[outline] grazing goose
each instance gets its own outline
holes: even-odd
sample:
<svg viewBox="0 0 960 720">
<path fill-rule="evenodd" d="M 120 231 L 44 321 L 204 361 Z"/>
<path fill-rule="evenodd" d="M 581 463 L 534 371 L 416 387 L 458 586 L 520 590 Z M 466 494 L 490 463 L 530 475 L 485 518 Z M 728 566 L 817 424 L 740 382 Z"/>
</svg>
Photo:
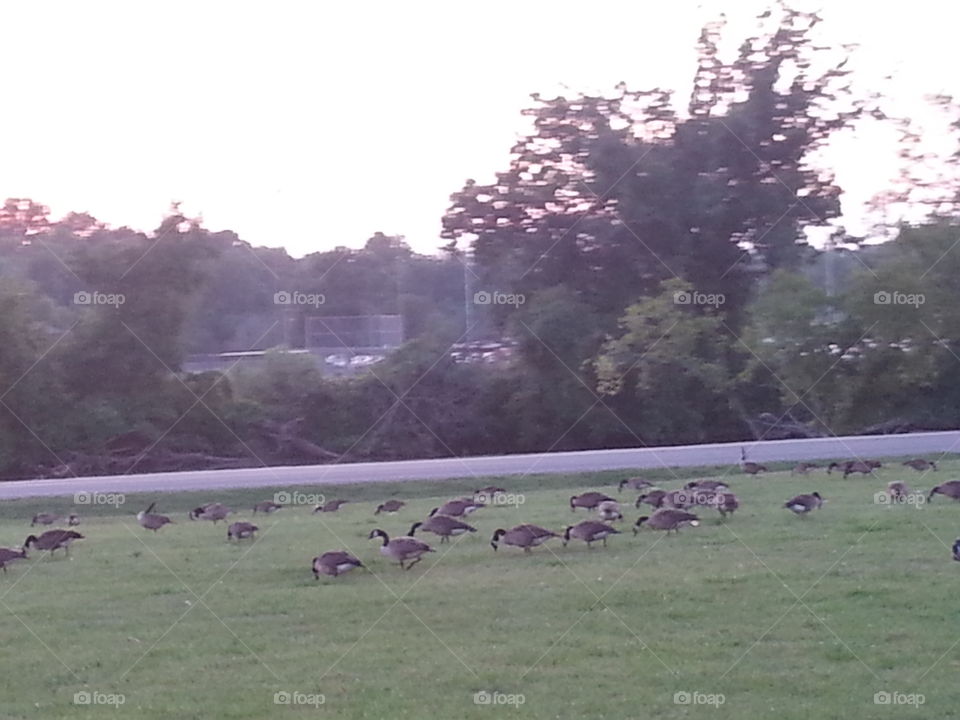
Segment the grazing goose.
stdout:
<svg viewBox="0 0 960 720">
<path fill-rule="evenodd" d="M 449 501 L 438 507 L 431 510 L 429 514 L 430 518 L 437 515 L 452 517 L 464 517 L 469 514 L 474 512 L 483 506 L 482 504 L 463 498 Z"/>
<path fill-rule="evenodd" d="M 645 503 L 654 508 L 658 508 L 663 504 L 663 500 L 667 493 L 666 491 L 658 489 L 639 495 L 635 502 L 635 508 L 639 508 L 641 504 Z"/>
<path fill-rule="evenodd" d="M 729 486 L 726 482 L 718 480 L 695 480 L 685 484 L 685 489 L 690 490 L 714 491 L 721 490 L 725 490 L 729 488 Z"/>
<path fill-rule="evenodd" d="M 339 576 L 359 567 L 365 567 L 359 559 L 347 552 L 343 551 L 331 551 L 314 558 L 312 562 L 312 569 L 315 579 L 319 579 L 321 574 L 333 577 Z"/>
<path fill-rule="evenodd" d="M 285 507 L 283 505 L 270 500 L 258 502 L 253 508 L 253 514 L 259 513 L 269 514 Z"/>
<path fill-rule="evenodd" d="M 32 535 L 28 536 L 23 545 L 24 550 L 33 547 L 40 550 L 49 550 L 52 555 L 58 548 L 64 548 L 67 555 L 69 555 L 69 547 L 72 542 L 80 539 L 84 539 L 84 536 L 76 531 L 58 529 L 44 532 L 39 537 Z"/>
<path fill-rule="evenodd" d="M 688 524 L 694 527 L 699 526 L 699 519 L 697 515 L 680 509 L 666 508 L 657 509 L 651 516 L 643 516 L 637 519 L 633 531 L 635 536 L 643 525 L 659 530 L 663 530 L 667 532 L 674 531 L 678 533 L 682 526 Z"/>
<path fill-rule="evenodd" d="M 146 529 L 156 532 L 166 524 L 172 524 L 173 522 L 168 516 L 151 513 L 157 503 L 153 502 L 145 511 L 140 511 L 136 516 L 139 524 Z"/>
<path fill-rule="evenodd" d="M 215 525 L 218 521 L 223 520 L 231 513 L 231 509 L 220 503 L 214 502 L 205 504 L 190 511 L 188 516 L 192 520 L 197 520 L 199 519 L 212 521 Z"/>
<path fill-rule="evenodd" d="M 919 472 L 930 470 L 937 471 L 938 469 L 936 462 L 921 458 L 917 458 L 901 463 L 905 466 L 910 467 Z"/>
<path fill-rule="evenodd" d="M 377 515 L 381 513 L 394 513 L 403 508 L 407 504 L 403 501 L 397 500 L 388 500 L 388 501 L 378 506 L 374 514 Z"/>
<path fill-rule="evenodd" d="M 577 496 L 572 496 L 569 502 L 571 510 L 575 512 L 576 508 L 583 508 L 591 510 L 595 509 L 601 502 L 610 501 L 615 501 L 614 499 L 600 492 L 591 491 Z"/>
<path fill-rule="evenodd" d="M 421 560 L 423 555 L 434 550 L 427 544 L 412 537 L 398 537 L 391 540 L 385 532 L 379 528 L 372 530 L 367 539 L 382 538 L 382 543 L 380 550 L 381 554 L 393 560 L 397 561 L 402 569 L 408 570 L 414 565 Z M 403 563 L 407 561 L 412 561 L 405 567 Z"/>
<path fill-rule="evenodd" d="M 20 548 L 14 549 L 8 548 L 0 548 L 0 566 L 5 574 L 6 572 L 6 564 L 19 559 L 23 559 L 27 557 L 26 548 Z"/>
<path fill-rule="evenodd" d="M 429 517 L 426 521 L 413 523 L 409 532 L 409 537 L 414 537 L 416 530 L 418 529 L 438 535 L 441 539 L 441 543 L 447 542 L 451 536 L 458 536 L 470 532 L 476 532 L 476 528 L 472 526 L 448 516 L 442 515 L 434 515 Z"/>
<path fill-rule="evenodd" d="M 494 486 L 490 485 L 479 489 L 474 491 L 474 495 L 480 494 L 489 496 L 494 495 L 500 493 L 505 493 L 508 491 L 506 489 L 498 486 Z"/>
<path fill-rule="evenodd" d="M 62 515 L 51 513 L 39 513 L 32 517 L 31 526 L 39 525 L 52 525 L 64 519 Z M 77 526 L 80 522 L 79 517 L 75 514 L 70 514 L 66 518 L 68 526 Z"/>
<path fill-rule="evenodd" d="M 739 502 L 737 497 L 731 492 L 719 492 L 714 496 L 712 506 L 718 510 L 722 518 L 726 518 L 727 515 L 732 515 L 739 507 Z"/>
<path fill-rule="evenodd" d="M 960 561 L 960 537 L 954 543 L 952 547 L 952 556 L 955 561 Z"/>
<path fill-rule="evenodd" d="M 794 475 L 798 475 L 796 474 L 804 475 L 808 474 L 809 471 L 813 469 L 817 469 L 821 466 L 814 463 L 802 462 L 793 467 L 790 474 Z"/>
<path fill-rule="evenodd" d="M 849 475 L 854 473 L 869 474 L 876 468 L 882 467 L 882 464 L 876 461 L 866 461 L 852 460 L 842 463 L 832 462 L 828 467 L 828 474 L 832 474 L 833 468 L 843 470 L 843 478 L 846 479 Z"/>
<path fill-rule="evenodd" d="M 742 471 L 748 474 L 755 475 L 761 472 L 767 472 L 766 466 L 753 462 L 747 461 L 745 448 L 741 447 L 741 454 L 740 467 Z"/>
<path fill-rule="evenodd" d="M 615 534 L 620 534 L 620 531 L 604 523 L 595 521 L 582 521 L 576 525 L 567 527 L 563 535 L 563 545 L 566 546 L 571 539 L 578 539 L 587 543 L 588 548 L 592 548 L 592 542 L 599 540 L 602 541 L 603 546 L 606 547 L 606 541 L 609 536 Z"/>
<path fill-rule="evenodd" d="M 323 504 L 319 504 L 313 509 L 313 513 L 324 512 L 324 513 L 337 511 L 349 501 L 338 499 L 326 502 Z"/>
<path fill-rule="evenodd" d="M 935 494 L 941 494 L 955 500 L 960 500 L 960 481 L 956 480 L 951 480 L 933 488 L 928 495 L 927 500 L 929 503 Z"/>
<path fill-rule="evenodd" d="M 685 509 L 697 504 L 697 498 L 704 494 L 698 491 L 681 489 L 666 492 L 661 498 L 660 507 L 679 509 Z M 713 493 L 709 493 L 709 497 L 712 497 Z"/>
<path fill-rule="evenodd" d="M 474 490 L 472 499 L 476 502 L 482 505 L 495 500 L 496 496 L 506 494 L 507 490 L 504 488 L 490 485 L 480 489 Z"/>
<path fill-rule="evenodd" d="M 601 520 L 608 521 L 622 520 L 623 516 L 621 512 L 619 503 L 615 501 L 602 501 L 597 507 L 597 513 Z"/>
<path fill-rule="evenodd" d="M 255 533 L 260 529 L 256 526 L 246 521 L 239 521 L 231 524 L 228 528 L 227 539 L 229 541 L 233 539 L 239 540 L 247 538 L 253 538 Z"/>
<path fill-rule="evenodd" d="M 824 501 L 818 492 L 814 492 L 811 494 L 805 494 L 799 495 L 791 499 L 784 504 L 785 507 L 798 515 L 804 516 L 814 509 L 821 507 Z"/>
<path fill-rule="evenodd" d="M 500 529 L 495 530 L 490 543 L 494 550 L 498 550 L 498 542 L 502 540 L 506 544 L 524 548 L 524 552 L 530 552 L 531 547 L 535 547 L 552 538 L 561 536 L 552 531 L 532 524 L 522 524 L 508 530 Z"/>
<path fill-rule="evenodd" d="M 621 493 L 626 488 L 638 491 L 649 487 L 653 487 L 653 483 L 641 477 L 637 476 L 637 477 L 628 478 L 620 481 L 618 488 Z"/>
<path fill-rule="evenodd" d="M 901 481 L 890 481 L 887 486 L 886 493 L 890 501 L 895 503 L 904 501 L 911 495 L 911 491 L 908 485 Z"/>
</svg>

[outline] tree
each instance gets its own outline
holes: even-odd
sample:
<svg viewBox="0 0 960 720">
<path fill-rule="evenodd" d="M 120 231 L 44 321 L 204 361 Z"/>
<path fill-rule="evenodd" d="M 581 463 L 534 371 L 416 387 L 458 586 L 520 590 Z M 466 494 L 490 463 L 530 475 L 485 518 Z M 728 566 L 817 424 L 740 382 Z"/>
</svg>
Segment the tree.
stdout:
<svg viewBox="0 0 960 720">
<path fill-rule="evenodd" d="M 804 227 L 824 224 L 839 214 L 839 189 L 829 174 L 811 167 L 808 160 L 828 138 L 861 114 L 865 103 L 854 99 L 840 62 L 824 65 L 826 54 L 814 47 L 811 32 L 819 17 L 782 6 L 765 21 L 758 36 L 745 42 L 733 63 L 723 62 L 717 49 L 720 25 L 706 26 L 698 47 L 700 57 L 688 118 L 680 118 L 672 108 L 672 96 L 664 91 L 633 92 L 621 84 L 610 97 L 534 98 L 536 105 L 523 113 L 533 119 L 534 132 L 513 146 L 509 168 L 487 186 L 470 181 L 454 196 L 443 220 L 443 235 L 453 246 L 462 240 L 470 241 L 484 281 L 528 292 L 561 284 L 577 290 L 593 307 L 612 320 L 636 297 L 655 292 L 662 280 L 681 277 L 702 293 L 724 293 L 733 324 L 748 299 L 754 267 L 796 267 L 804 257 Z"/>
<path fill-rule="evenodd" d="M 594 362 L 599 392 L 611 398 L 623 418 L 628 418 L 636 434 L 647 444 L 698 442 L 741 436 L 744 429 L 733 421 L 729 398 L 733 385 L 733 339 L 716 308 L 699 307 L 689 300 L 694 292 L 692 286 L 678 279 L 664 282 L 660 293 L 630 306 L 621 320 L 619 334 L 606 342 Z"/>
</svg>

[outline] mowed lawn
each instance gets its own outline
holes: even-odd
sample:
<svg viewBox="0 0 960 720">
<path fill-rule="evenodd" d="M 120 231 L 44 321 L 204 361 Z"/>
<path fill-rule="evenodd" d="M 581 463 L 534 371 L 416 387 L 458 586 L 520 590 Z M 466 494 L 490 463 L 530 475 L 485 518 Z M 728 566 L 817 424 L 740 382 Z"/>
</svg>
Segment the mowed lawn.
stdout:
<svg viewBox="0 0 960 720">
<path fill-rule="evenodd" d="M 960 504 L 938 496 L 931 505 L 891 507 L 875 504 L 874 493 L 896 478 L 922 490 L 960 475 L 960 461 L 950 459 L 926 476 L 890 463 L 872 477 L 827 475 L 822 470 L 797 478 L 782 470 L 754 478 L 733 471 L 728 477 L 743 506 L 722 524 L 714 511 L 701 510 L 702 525 L 671 536 L 647 529 L 633 536 L 635 492 L 623 492 L 626 519 L 607 548 L 553 542 L 527 555 L 515 548 L 488 545 L 493 529 L 530 521 L 559 530 L 589 513 L 568 510 L 571 493 L 594 488 L 618 496 L 614 483 L 627 473 L 506 478 L 495 482 L 524 495 L 522 506 L 484 508 L 469 518 L 479 531 L 442 546 L 434 535 L 423 536 L 438 550 L 406 573 L 384 559 L 366 535 L 377 526 L 398 535 L 440 503 L 491 480 L 284 489 L 356 500 L 337 513 L 312 515 L 307 505 L 256 518 L 262 532 L 255 543 L 227 544 L 225 525 L 186 519 L 187 509 L 214 499 L 241 510 L 232 519 L 250 519 L 253 502 L 272 497 L 274 490 L 158 495 L 159 507 L 177 522 L 155 534 L 139 528 L 133 515 L 154 497 L 128 496 L 123 507 L 78 506 L 65 499 L 12 501 L 0 504 L 0 546 L 20 545 L 30 530 L 29 519 L 37 510 L 79 511 L 85 537 L 66 558 L 35 552 L 0 576 L 0 718 L 55 718 L 594 718 L 957 718 L 960 705 L 960 564 L 950 560 L 949 546 L 960 533 Z M 310 558 L 330 549 L 349 549 L 369 566 L 342 577 L 313 580 Z M 816 490 L 829 502 L 806 518 L 794 517 L 782 504 L 794 494 Z M 728 469 L 652 473 L 667 489 L 691 477 L 722 476 Z M 74 703 L 75 694 L 85 692 L 124 696 L 120 707 Z M 410 500 L 396 516 L 373 517 L 375 504 L 392 497 Z M 897 693 L 890 704 L 875 704 L 877 692 Z"/>
</svg>

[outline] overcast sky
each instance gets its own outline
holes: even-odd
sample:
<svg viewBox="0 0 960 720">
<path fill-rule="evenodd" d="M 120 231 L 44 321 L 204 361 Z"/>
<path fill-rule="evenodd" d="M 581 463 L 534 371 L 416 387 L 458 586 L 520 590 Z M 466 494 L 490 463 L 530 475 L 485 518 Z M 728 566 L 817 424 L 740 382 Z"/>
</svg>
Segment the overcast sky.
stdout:
<svg viewBox="0 0 960 720">
<path fill-rule="evenodd" d="M 416 249 L 430 253 L 439 245 L 440 218 L 450 197 L 469 176 L 485 182 L 508 163 L 508 149 L 524 126 L 520 113 L 532 92 L 550 93 L 562 83 L 575 90 L 605 91 L 623 79 L 632 87 L 673 87 L 685 103 L 694 66 L 694 44 L 702 23 L 726 11 L 734 31 L 766 4 L 754 0 L 641 2 L 487 2 L 480 3 L 170 2 L 30 2 L 5 5 L 0 58 L 6 77 L 2 122 L 7 141 L 0 172 L 0 196 L 33 198 L 50 206 L 56 218 L 71 210 L 89 212 L 110 224 L 152 230 L 173 199 L 213 229 L 232 229 L 254 244 L 285 246 L 295 256 L 343 245 L 357 248 L 375 231 L 404 235 Z M 924 92 L 960 92 L 955 33 L 960 19 L 960 3 L 930 0 L 896 3 L 826 0 L 820 4 L 829 40 L 863 44 L 852 66 L 867 87 L 879 89 L 882 76 L 895 72 L 896 80 L 881 87 L 895 96 L 894 110 L 918 109 Z M 833 155 L 839 180 L 851 190 L 844 208 L 855 223 L 862 200 L 884 187 L 894 168 L 894 147 L 880 134 L 865 134 L 839 145 Z"/>
</svg>

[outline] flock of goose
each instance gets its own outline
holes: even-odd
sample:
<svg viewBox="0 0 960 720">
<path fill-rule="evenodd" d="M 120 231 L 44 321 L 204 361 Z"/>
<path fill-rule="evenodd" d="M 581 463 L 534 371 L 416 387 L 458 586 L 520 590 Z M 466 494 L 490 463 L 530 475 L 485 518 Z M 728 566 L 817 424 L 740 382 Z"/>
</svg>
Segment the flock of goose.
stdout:
<svg viewBox="0 0 960 720">
<path fill-rule="evenodd" d="M 677 534 L 683 526 L 699 526 L 699 518 L 692 510 L 702 508 L 718 510 L 721 521 L 734 514 L 741 502 L 723 480 L 693 480 L 678 490 L 662 490 L 641 476 L 621 480 L 618 489 L 621 494 L 626 489 L 639 492 L 633 506 L 650 505 L 652 512 L 637 519 L 632 528 L 634 536 L 644 527 Z M 435 534 L 441 544 L 457 536 L 478 531 L 464 519 L 489 503 L 499 504 L 498 498 L 507 492 L 503 487 L 488 486 L 475 491 L 471 497 L 455 498 L 433 509 L 425 519 L 413 523 L 407 535 L 391 537 L 379 527 L 369 532 L 368 539 L 380 541 L 379 553 L 407 571 L 435 549 L 416 536 L 417 532 Z M 517 547 L 527 552 L 551 539 L 559 539 L 565 547 L 571 540 L 583 541 L 589 548 L 596 541 L 606 546 L 608 537 L 622 533 L 610 523 L 624 520 L 620 501 L 601 492 L 591 491 L 570 497 L 569 507 L 572 512 L 582 509 L 593 513 L 596 517 L 566 526 L 561 533 L 526 522 L 508 529 L 496 528 L 489 542 L 495 552 L 502 545 Z M 70 544 L 85 537 L 73 529 L 53 529 L 38 535 L 30 534 L 20 548 L 0 548 L 0 567 L 5 573 L 9 562 L 27 557 L 27 550 L 46 550 L 52 554 L 61 547 L 68 555 Z M 364 566 L 360 559 L 345 550 L 333 550 L 313 558 L 311 566 L 314 577 L 326 576 L 335 577 Z M 795 496 L 784 503 L 784 507 L 800 517 L 822 506 L 826 500 L 817 492 Z M 226 521 L 232 510 L 222 503 L 212 502 L 193 509 L 187 514 L 190 520 Z M 840 471 L 845 479 L 852 473 L 870 474 L 883 465 L 873 460 L 852 460 L 828 465 L 827 472 Z M 156 532 L 174 521 L 168 516 L 154 512 L 156 502 L 135 516 L 144 529 Z M 227 526 L 227 541 L 253 539 L 259 528 L 249 521 L 236 521 Z M 75 514 L 64 516 L 51 513 L 39 513 L 32 518 L 31 527 L 65 522 L 70 528 L 78 525 L 81 519 Z M 960 479 L 934 486 L 926 497 L 929 502 L 937 494 L 960 501 Z M 885 491 L 890 502 L 904 502 L 914 494 L 904 481 L 891 481 Z M 394 514 L 406 507 L 405 501 L 394 499 L 378 505 L 373 515 Z M 741 449 L 740 471 L 753 476 L 768 470 L 765 466 L 747 461 L 745 451 Z M 938 469 L 935 462 L 917 457 L 902 464 L 919 472 Z M 270 514 L 285 506 L 268 499 L 252 507 L 253 513 Z M 348 501 L 332 500 L 313 508 L 314 513 L 336 512 Z M 820 466 L 810 463 L 800 463 L 791 470 L 793 475 L 805 475 Z M 953 560 L 960 561 L 960 542 L 959 538 L 952 547 Z"/>
</svg>

